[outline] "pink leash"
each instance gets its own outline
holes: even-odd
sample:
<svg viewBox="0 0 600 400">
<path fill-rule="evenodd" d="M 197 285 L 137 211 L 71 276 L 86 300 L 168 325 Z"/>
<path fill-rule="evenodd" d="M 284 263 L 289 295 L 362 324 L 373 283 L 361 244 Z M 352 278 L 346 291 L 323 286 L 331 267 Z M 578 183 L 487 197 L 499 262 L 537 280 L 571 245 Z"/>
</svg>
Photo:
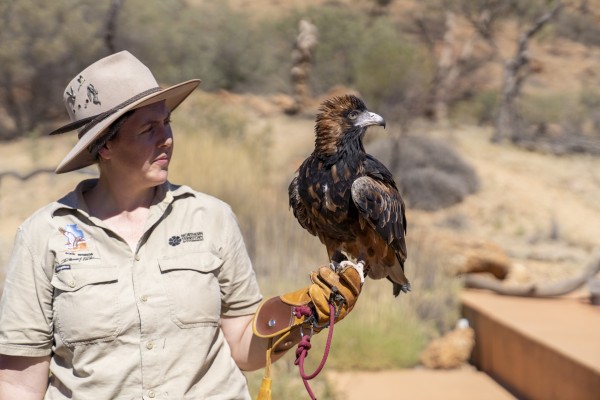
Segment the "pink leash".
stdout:
<svg viewBox="0 0 600 400">
<path fill-rule="evenodd" d="M 335 307 L 330 302 L 330 319 L 327 339 L 323 356 L 319 365 L 312 374 L 306 374 L 304 370 L 304 362 L 311 347 L 310 338 L 311 340 L 312 333 L 303 335 L 297 347 L 296 354 L 296 359 L 294 364 L 299 366 L 299 371 L 306 389 L 311 399 L 312 400 L 316 400 L 308 382 L 310 380 L 316 377 L 322 370 L 326 362 L 330 349 L 332 340 L 334 323 L 335 321 Z M 312 310 L 307 306 L 298 306 L 294 312 L 298 318 L 303 315 L 308 317 L 312 315 Z"/>
</svg>

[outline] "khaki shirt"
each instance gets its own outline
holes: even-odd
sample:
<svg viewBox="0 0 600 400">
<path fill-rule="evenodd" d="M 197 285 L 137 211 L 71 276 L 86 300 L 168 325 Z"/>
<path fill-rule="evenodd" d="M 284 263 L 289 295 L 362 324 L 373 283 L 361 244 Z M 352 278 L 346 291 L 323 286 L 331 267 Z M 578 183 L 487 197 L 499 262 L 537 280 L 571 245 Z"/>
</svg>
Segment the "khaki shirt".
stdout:
<svg viewBox="0 0 600 400">
<path fill-rule="evenodd" d="M 51 378 L 45 399 L 248 399 L 249 395 L 245 378 L 233 360 L 219 324 L 221 316 L 240 316 L 254 313 L 262 297 L 235 217 L 229 206 L 219 200 L 186 187 L 166 183 L 158 188 L 143 235 L 135 252 L 100 220 L 89 215 L 82 193 L 96 183 L 92 179 L 83 182 L 66 197 L 39 210 L 19 227 L 9 264 L 0 309 L 0 353 L 19 356 L 51 356 Z"/>
</svg>

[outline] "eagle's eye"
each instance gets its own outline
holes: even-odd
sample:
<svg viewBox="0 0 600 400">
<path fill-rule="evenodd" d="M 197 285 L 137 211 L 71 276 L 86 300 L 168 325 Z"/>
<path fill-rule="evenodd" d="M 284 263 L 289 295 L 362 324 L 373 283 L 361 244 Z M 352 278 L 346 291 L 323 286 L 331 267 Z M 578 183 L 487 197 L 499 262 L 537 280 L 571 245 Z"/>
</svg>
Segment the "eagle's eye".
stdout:
<svg viewBox="0 0 600 400">
<path fill-rule="evenodd" d="M 350 120 L 354 120 L 358 117 L 359 113 L 355 110 L 351 111 L 348 115 L 348 117 Z"/>
</svg>

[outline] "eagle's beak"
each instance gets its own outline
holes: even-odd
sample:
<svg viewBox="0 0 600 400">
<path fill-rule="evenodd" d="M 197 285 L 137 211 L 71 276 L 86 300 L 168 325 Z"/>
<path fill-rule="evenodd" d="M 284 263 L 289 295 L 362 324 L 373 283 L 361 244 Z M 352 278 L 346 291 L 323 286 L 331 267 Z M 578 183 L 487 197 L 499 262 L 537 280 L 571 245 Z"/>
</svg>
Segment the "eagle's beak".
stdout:
<svg viewBox="0 0 600 400">
<path fill-rule="evenodd" d="M 376 125 L 383 126 L 385 129 L 386 123 L 384 118 L 377 114 L 369 111 L 365 111 L 356 119 L 355 126 L 363 127 L 365 128 L 369 126 Z"/>
</svg>

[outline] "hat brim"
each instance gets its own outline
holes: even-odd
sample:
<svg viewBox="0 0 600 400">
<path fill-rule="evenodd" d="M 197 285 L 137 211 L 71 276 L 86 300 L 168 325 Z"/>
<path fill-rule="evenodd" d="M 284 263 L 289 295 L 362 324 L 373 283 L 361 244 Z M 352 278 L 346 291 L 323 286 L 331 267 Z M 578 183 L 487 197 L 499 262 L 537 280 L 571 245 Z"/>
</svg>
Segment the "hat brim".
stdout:
<svg viewBox="0 0 600 400">
<path fill-rule="evenodd" d="M 164 100 L 168 109 L 172 111 L 184 101 L 198 86 L 202 81 L 198 79 L 193 79 L 167 88 L 144 97 L 134 102 L 119 110 L 100 122 L 82 136 L 76 144 L 60 163 L 54 172 L 58 174 L 73 171 L 91 165 L 97 161 L 91 154 L 88 149 L 91 144 L 102 135 L 107 128 L 122 115 L 131 110 L 159 102 Z"/>
</svg>

